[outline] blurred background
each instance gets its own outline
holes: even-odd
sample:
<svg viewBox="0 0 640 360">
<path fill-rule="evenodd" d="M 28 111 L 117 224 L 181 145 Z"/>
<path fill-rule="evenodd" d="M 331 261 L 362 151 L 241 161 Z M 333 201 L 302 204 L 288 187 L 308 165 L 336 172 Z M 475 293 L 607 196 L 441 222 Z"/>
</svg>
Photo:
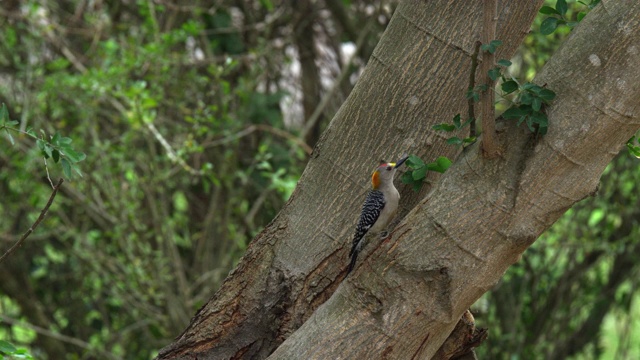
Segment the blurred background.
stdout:
<svg viewBox="0 0 640 360">
<path fill-rule="evenodd" d="M 9 259 L 0 265 L 0 339 L 24 349 L 36 359 L 151 359 L 185 328 L 195 311 L 212 296 L 254 236 L 277 214 L 292 192 L 314 144 L 355 83 L 393 13 L 396 1 L 325 0 L 269 1 L 70 0 L 3 0 L 0 4 L 0 99 L 24 132 L 29 128 L 72 137 L 74 148 L 87 154 L 86 160 L 78 164 L 83 176 L 64 183 L 45 221 Z M 473 306 L 478 326 L 489 328 L 489 339 L 477 350 L 480 359 L 640 359 L 640 304 L 638 294 L 640 246 L 640 212 L 638 160 L 624 152 L 605 171 L 599 193 L 575 206 L 532 246 L 496 287 Z M 0 137 L 0 253 L 6 251 L 32 225 L 52 192 L 40 151 L 29 137 L 14 136 L 16 145 Z M 571 31 L 565 25 L 549 36 L 540 35 L 541 14 L 513 60 L 511 74 L 530 81 Z M 568 18 L 588 9 L 584 4 L 569 2 Z M 50 162 L 47 167 L 52 180 L 62 176 L 62 170 Z"/>
</svg>

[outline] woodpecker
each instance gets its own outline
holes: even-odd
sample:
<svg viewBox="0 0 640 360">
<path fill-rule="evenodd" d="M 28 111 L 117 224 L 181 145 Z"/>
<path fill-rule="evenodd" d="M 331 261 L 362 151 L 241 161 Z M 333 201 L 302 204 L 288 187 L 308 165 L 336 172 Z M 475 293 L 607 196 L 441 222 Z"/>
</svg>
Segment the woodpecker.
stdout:
<svg viewBox="0 0 640 360">
<path fill-rule="evenodd" d="M 369 233 L 374 234 L 383 231 L 389 223 L 394 217 L 397 211 L 400 196 L 398 191 L 393 184 L 394 176 L 397 168 L 407 160 L 408 156 L 404 156 L 395 163 L 391 162 L 381 161 L 379 165 L 374 171 L 371 178 L 372 188 L 365 199 L 353 239 L 350 254 L 351 260 L 347 272 L 348 275 L 353 269 L 356 263 L 357 257 L 365 243 L 365 236 Z"/>
</svg>

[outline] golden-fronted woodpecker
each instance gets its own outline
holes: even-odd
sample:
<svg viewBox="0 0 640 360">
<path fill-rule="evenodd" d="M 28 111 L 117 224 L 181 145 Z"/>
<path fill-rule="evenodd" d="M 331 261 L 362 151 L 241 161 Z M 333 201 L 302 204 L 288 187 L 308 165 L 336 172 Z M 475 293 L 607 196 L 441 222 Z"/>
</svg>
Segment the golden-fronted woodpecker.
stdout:
<svg viewBox="0 0 640 360">
<path fill-rule="evenodd" d="M 352 271 L 356 263 L 357 257 L 365 243 L 365 236 L 368 234 L 375 234 L 384 230 L 396 214 L 400 197 L 398 190 L 394 186 L 393 182 L 396 169 L 400 166 L 407 160 L 408 156 L 403 156 L 397 163 L 381 161 L 379 166 L 374 170 L 371 180 L 372 184 L 372 189 L 368 194 L 364 202 L 352 243 L 352 247 L 350 253 L 350 262 L 347 273 L 348 274 Z"/>
</svg>

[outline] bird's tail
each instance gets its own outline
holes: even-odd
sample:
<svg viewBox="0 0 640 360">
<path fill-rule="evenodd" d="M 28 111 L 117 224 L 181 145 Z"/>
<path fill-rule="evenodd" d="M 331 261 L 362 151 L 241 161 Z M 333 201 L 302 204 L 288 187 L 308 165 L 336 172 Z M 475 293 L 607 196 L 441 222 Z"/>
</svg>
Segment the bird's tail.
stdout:
<svg viewBox="0 0 640 360">
<path fill-rule="evenodd" d="M 362 242 L 363 242 L 361 238 L 360 240 L 356 241 L 354 241 L 349 255 L 351 259 L 350 262 L 349 266 L 347 270 L 347 275 L 354 269 L 357 259 L 357 257 L 361 249 Z"/>
<path fill-rule="evenodd" d="M 358 252 L 356 251 L 354 251 L 353 253 L 352 251 L 350 263 L 347 270 L 347 275 L 352 271 L 355 266 L 357 259 Z"/>
</svg>

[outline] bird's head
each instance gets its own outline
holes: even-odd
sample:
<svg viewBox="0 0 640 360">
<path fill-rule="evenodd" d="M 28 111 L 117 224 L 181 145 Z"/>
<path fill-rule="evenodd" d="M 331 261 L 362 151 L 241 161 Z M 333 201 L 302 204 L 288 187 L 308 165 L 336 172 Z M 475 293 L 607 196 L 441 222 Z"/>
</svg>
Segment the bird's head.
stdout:
<svg viewBox="0 0 640 360">
<path fill-rule="evenodd" d="M 374 171 L 372 175 L 372 185 L 373 189 L 379 188 L 381 184 L 392 183 L 397 168 L 403 164 L 407 160 L 408 156 L 404 156 L 396 162 L 387 162 L 382 159 L 378 167 Z"/>
</svg>

